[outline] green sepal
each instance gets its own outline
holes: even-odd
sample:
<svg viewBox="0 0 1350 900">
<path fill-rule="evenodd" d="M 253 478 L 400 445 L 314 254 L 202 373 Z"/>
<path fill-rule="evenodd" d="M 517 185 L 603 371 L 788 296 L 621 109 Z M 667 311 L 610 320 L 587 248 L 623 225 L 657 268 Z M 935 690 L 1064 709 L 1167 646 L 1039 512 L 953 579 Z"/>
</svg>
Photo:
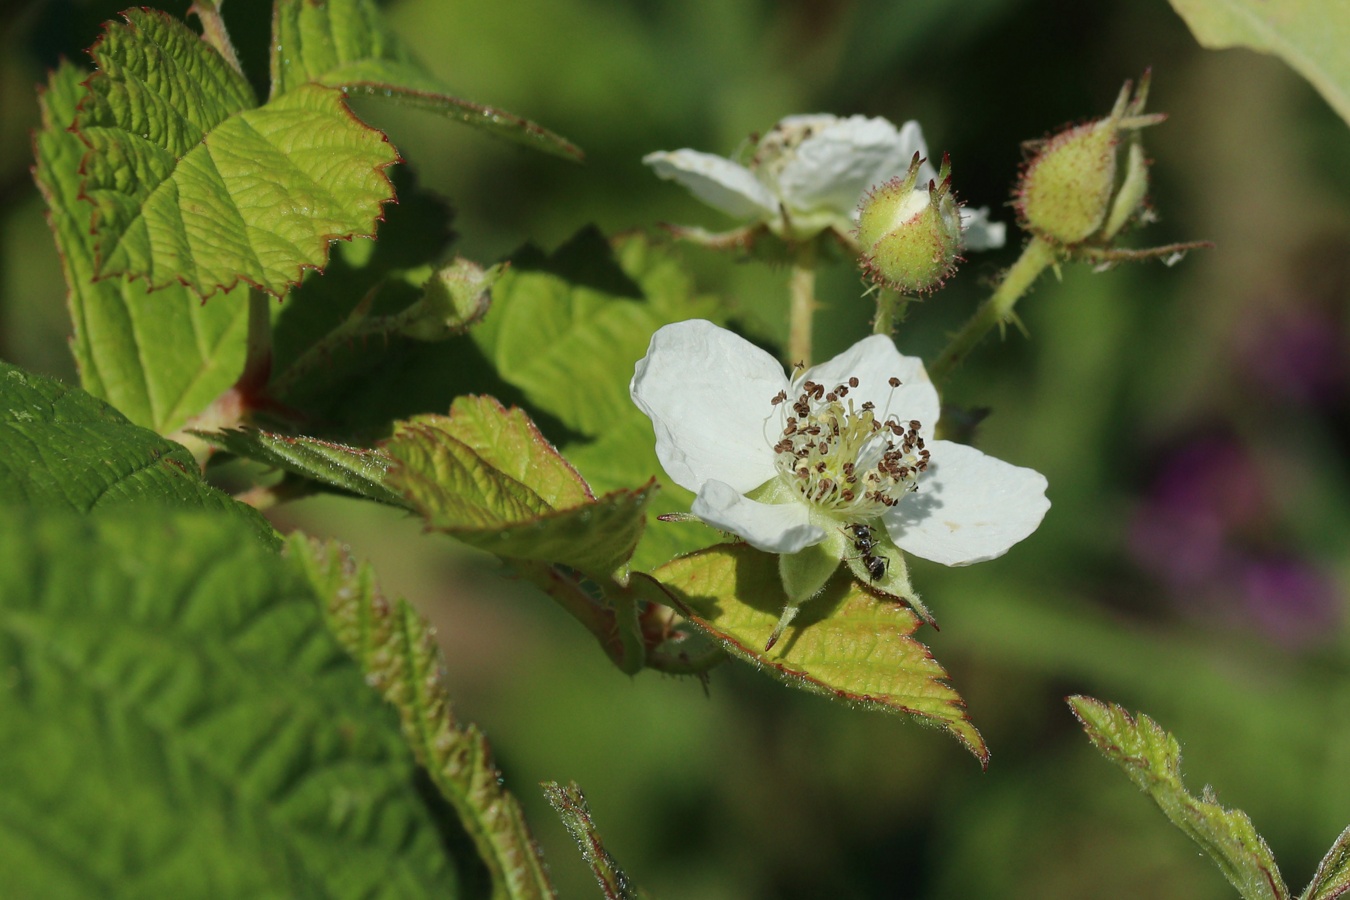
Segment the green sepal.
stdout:
<svg viewBox="0 0 1350 900">
<path fill-rule="evenodd" d="M 797 553 L 779 555 L 779 573 L 784 592 L 790 606 L 797 606 L 818 594 L 839 566 L 840 557 L 835 548 L 828 540 L 805 548 Z"/>
</svg>

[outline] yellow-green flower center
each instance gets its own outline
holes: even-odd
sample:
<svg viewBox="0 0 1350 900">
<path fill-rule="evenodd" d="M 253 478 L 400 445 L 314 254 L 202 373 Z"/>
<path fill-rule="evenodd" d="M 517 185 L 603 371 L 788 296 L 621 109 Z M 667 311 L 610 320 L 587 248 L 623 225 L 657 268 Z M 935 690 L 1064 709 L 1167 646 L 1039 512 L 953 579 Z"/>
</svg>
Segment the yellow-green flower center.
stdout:
<svg viewBox="0 0 1350 900">
<path fill-rule="evenodd" d="M 860 520 L 874 518 L 898 502 L 904 494 L 916 490 L 919 475 L 928 467 L 930 455 L 919 432 L 921 424 L 917 419 L 902 423 L 895 414 L 879 415 L 871 401 L 856 405 L 847 395 L 860 384 L 854 376 L 831 390 L 809 380 L 793 387 L 800 392 L 790 408 L 780 440 L 774 446 L 775 464 L 782 480 L 793 487 L 804 500 L 841 518 Z M 785 390 L 773 399 L 774 406 L 790 400 Z M 900 379 L 892 377 L 889 386 L 898 388 Z"/>
</svg>

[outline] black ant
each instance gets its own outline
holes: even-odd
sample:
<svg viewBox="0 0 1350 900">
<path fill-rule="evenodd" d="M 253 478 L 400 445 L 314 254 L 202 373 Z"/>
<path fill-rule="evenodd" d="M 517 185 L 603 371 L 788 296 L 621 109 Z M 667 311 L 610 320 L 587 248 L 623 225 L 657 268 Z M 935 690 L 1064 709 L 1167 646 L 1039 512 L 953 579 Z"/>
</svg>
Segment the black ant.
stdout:
<svg viewBox="0 0 1350 900">
<path fill-rule="evenodd" d="M 872 581 L 880 581 L 885 577 L 888 567 L 888 560 L 883 556 L 876 556 L 871 552 L 876 548 L 877 544 L 870 526 L 860 523 L 854 523 L 847 526 L 844 531 L 851 536 L 855 548 L 858 552 L 864 566 L 867 570 Z"/>
</svg>

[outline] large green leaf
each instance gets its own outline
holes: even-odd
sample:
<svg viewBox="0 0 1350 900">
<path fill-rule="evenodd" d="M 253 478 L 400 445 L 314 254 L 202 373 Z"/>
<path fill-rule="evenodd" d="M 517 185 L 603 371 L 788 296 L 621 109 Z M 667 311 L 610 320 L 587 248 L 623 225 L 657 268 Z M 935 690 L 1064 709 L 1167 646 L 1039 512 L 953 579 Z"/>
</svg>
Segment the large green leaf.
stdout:
<svg viewBox="0 0 1350 900">
<path fill-rule="evenodd" d="M 1201 44 L 1209 48 L 1246 47 L 1278 56 L 1308 80 L 1346 121 L 1350 123 L 1350 5 L 1339 0 L 1180 0 L 1171 0 L 1173 7 L 1183 18 Z"/>
<path fill-rule="evenodd" d="M 442 841 L 442 828 L 455 825 L 452 810 L 421 790 L 415 762 L 399 733 L 397 717 L 366 684 L 360 671 L 330 634 L 310 585 L 238 524 L 218 515 L 110 513 L 91 518 L 0 508 L 0 702 L 0 864 L 7 897 L 453 897 L 458 893 L 455 869 Z"/>
<path fill-rule="evenodd" d="M 728 652 L 792 686 L 858 706 L 908 714 L 949 731 L 986 766 L 989 754 L 983 739 L 970 720 L 962 698 L 946 681 L 948 675 L 923 644 L 912 637 L 922 623 L 912 610 L 879 599 L 850 578 L 835 576 L 821 594 L 807 602 L 779 643 L 768 653 L 762 651 L 786 603 L 776 557 L 741 544 L 722 544 L 672 561 L 652 574 L 674 595 L 673 601 L 689 619 L 719 641 Z"/>
<path fill-rule="evenodd" d="M 270 525 L 256 511 L 209 486 L 202 479 L 194 459 L 185 448 L 127 420 L 118 411 L 81 390 L 70 388 L 52 379 L 31 375 L 0 361 L 0 505 L 28 505 L 87 513 L 125 506 L 152 506 L 225 511 L 244 522 L 268 543 L 275 540 Z"/>
<path fill-rule="evenodd" d="M 289 542 L 286 553 L 303 571 L 316 592 L 325 600 L 332 631 L 365 673 L 365 677 L 398 711 L 405 738 L 443 796 L 454 806 L 489 871 L 495 897 L 525 900 L 555 896 L 545 866 L 516 799 L 505 788 L 486 739 L 477 726 L 459 723 L 440 675 L 444 664 L 430 627 L 404 600 L 391 603 L 380 593 L 369 566 L 358 566 L 334 543 L 323 545 L 298 537 Z"/>
<path fill-rule="evenodd" d="M 278 0 L 274 9 L 272 53 L 271 57 L 272 95 L 276 97 L 311 81 L 342 89 L 346 94 L 377 97 L 435 112 L 523 144 L 561 156 L 579 159 L 582 155 L 577 147 L 541 126 L 505 111 L 455 97 L 417 61 L 388 26 L 374 0 L 329 0 L 320 4 L 309 0 Z"/>
<path fill-rule="evenodd" d="M 595 500 L 588 486 L 520 410 L 507 410 L 491 398 L 468 397 L 457 400 L 448 416 L 424 416 L 402 424 L 384 449 L 399 464 L 388 475 L 388 484 L 405 495 L 433 528 L 503 557 L 566 564 L 601 582 L 622 576 L 645 524 L 645 507 L 655 486 L 616 491 Z"/>
<path fill-rule="evenodd" d="M 157 11 L 129 10 L 126 25 L 112 24 L 91 52 L 100 70 L 88 82 L 89 96 L 76 113 L 75 129 L 90 150 L 83 159 L 84 195 L 94 204 L 93 227 L 99 276 L 125 273 L 146 278 L 152 288 L 181 281 L 204 297 L 244 280 L 278 296 L 300 279 L 304 269 L 324 266 L 332 239 L 372 234 L 382 204 L 394 197 L 384 169 L 399 158 L 381 133 L 362 124 L 350 113 L 340 90 L 305 84 L 256 109 L 246 80 L 179 20 Z"/>
<path fill-rule="evenodd" d="M 247 315 L 242 289 L 207 304 L 183 286 L 174 283 L 150 293 L 144 281 L 112 276 L 95 281 L 95 241 L 89 230 L 90 205 L 81 198 L 81 163 L 87 148 L 69 129 L 85 91 L 82 83 L 89 73 L 63 62 L 53 73 L 41 96 L 42 126 L 35 136 L 35 179 L 49 207 L 48 218 L 62 259 L 74 329 L 73 349 L 84 389 L 117 407 L 135 423 L 165 434 L 177 429 L 235 381 L 243 366 Z"/>
<path fill-rule="evenodd" d="M 1068 702 L 1096 748 L 1123 769 L 1135 784 L 1150 795 L 1172 822 L 1190 837 L 1211 857 L 1245 900 L 1289 900 L 1290 896 L 1269 848 L 1243 811 L 1224 809 L 1207 786 L 1199 799 L 1186 791 L 1180 776 L 1180 749 L 1176 739 L 1145 714 L 1134 719 L 1122 707 L 1083 696 L 1071 696 Z"/>
</svg>

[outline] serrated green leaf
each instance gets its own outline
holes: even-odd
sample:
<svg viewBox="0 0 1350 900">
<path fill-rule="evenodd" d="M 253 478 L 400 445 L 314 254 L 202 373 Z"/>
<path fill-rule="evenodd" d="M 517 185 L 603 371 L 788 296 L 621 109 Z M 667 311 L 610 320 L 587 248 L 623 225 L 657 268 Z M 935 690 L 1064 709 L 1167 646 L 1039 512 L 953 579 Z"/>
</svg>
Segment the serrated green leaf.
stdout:
<svg viewBox="0 0 1350 900">
<path fill-rule="evenodd" d="M 254 429 L 233 429 L 219 432 L 193 432 L 211 446 L 360 496 L 408 509 L 409 505 L 401 495 L 389 489 L 383 481 L 393 461 L 379 450 L 353 447 L 312 437 L 279 435 Z"/>
<path fill-rule="evenodd" d="M 443 797 L 453 805 L 489 871 L 495 897 L 522 900 L 555 896 L 545 866 L 516 799 L 504 787 L 486 739 L 478 727 L 459 723 L 442 680 L 442 659 L 429 625 L 403 599 L 391 603 L 382 596 L 369 566 L 357 566 L 335 543 L 324 544 L 294 536 L 286 547 L 287 556 L 302 569 L 315 591 L 325 600 L 331 629 L 371 683 L 399 713 L 403 734 Z"/>
<path fill-rule="evenodd" d="M 664 324 L 690 318 L 720 318 L 718 301 L 694 294 L 691 280 L 668 248 L 654 247 L 647 238 L 635 234 L 616 240 L 613 248 L 592 228 L 579 233 L 549 257 L 520 253 L 493 290 L 493 307 L 472 336 L 505 381 L 523 391 L 533 405 L 557 417 L 570 428 L 589 437 L 603 435 L 611 424 L 628 416 L 633 408 L 628 389 L 635 364 L 645 354 L 652 334 Z"/>
<path fill-rule="evenodd" d="M 640 489 L 615 491 L 596 500 L 575 471 L 542 436 L 521 411 L 504 409 L 492 397 L 457 400 L 450 416 L 426 416 L 402 424 L 383 450 L 399 464 L 389 473 L 388 484 L 408 498 L 431 527 L 503 557 L 565 564 L 603 582 L 624 570 L 643 529 L 646 505 L 655 487 L 652 483 Z"/>
<path fill-rule="evenodd" d="M 458 98 L 424 68 L 385 23 L 382 13 L 372 0 L 328 0 L 322 4 L 306 0 L 279 0 L 275 6 L 271 62 L 272 96 L 278 96 L 311 81 L 343 89 L 346 94 L 377 97 L 431 111 L 554 155 L 580 159 L 581 151 L 570 142 L 532 122 L 505 111 Z"/>
<path fill-rule="evenodd" d="M 1337 900 L 1350 894 L 1350 828 L 1346 828 L 1338 838 L 1320 864 L 1313 880 L 1299 900 Z"/>
<path fill-rule="evenodd" d="M 0 708 L 0 864 L 7 896 L 118 897 L 451 897 L 458 893 L 454 864 L 445 852 L 440 829 L 454 814 L 419 791 L 415 762 L 398 733 L 397 718 L 364 683 L 360 672 L 326 629 L 320 606 L 308 585 L 235 521 L 207 514 L 108 514 L 93 518 L 0 509 Z"/>
<path fill-rule="evenodd" d="M 552 782 L 543 782 L 541 786 L 547 800 L 561 819 L 593 873 L 605 900 L 639 900 L 647 895 L 634 886 L 606 848 L 595 825 L 585 797 L 577 784 L 572 782 L 565 786 Z"/>
<path fill-rule="evenodd" d="M 0 501 L 0 505 L 27 505 L 88 513 L 126 506 L 164 506 L 188 509 L 221 510 L 248 524 L 257 536 L 270 544 L 276 539 L 270 525 L 256 511 L 209 486 L 202 479 L 194 459 L 185 448 L 127 420 L 118 411 L 84 392 L 0 362 Z"/>
<path fill-rule="evenodd" d="M 89 73 L 63 62 L 41 95 L 42 125 L 34 140 L 36 154 L 35 179 L 49 207 L 48 217 L 62 260 L 74 330 L 72 345 L 84 389 L 115 406 L 136 423 L 167 435 L 203 409 L 238 378 L 244 360 L 247 312 L 243 289 L 208 304 L 177 283 L 149 294 L 144 282 L 116 276 L 95 281 L 95 242 L 89 232 L 89 204 L 80 197 L 82 177 L 79 166 L 87 148 L 68 128 L 74 120 L 77 104 L 86 94 L 82 83 Z"/>
<path fill-rule="evenodd" d="M 94 204 L 93 226 L 99 275 L 126 274 L 144 277 L 152 288 L 182 281 L 203 297 L 243 280 L 280 297 L 306 270 L 324 266 L 331 240 L 372 234 L 382 205 L 394 197 L 384 169 L 399 159 L 381 132 L 365 126 L 351 114 L 340 91 L 308 84 L 254 109 L 248 83 L 209 46 L 178 21 L 158 11 L 129 10 L 126 25 L 109 24 L 104 39 L 91 50 L 100 70 L 88 81 L 90 99 L 77 110 L 75 129 L 90 150 L 83 159 L 83 195 Z"/>
<path fill-rule="evenodd" d="M 877 599 L 852 579 L 837 577 L 828 583 L 823 593 L 807 602 L 773 651 L 767 654 L 762 651 L 787 601 L 779 577 L 777 558 L 741 544 L 722 544 L 672 561 L 652 574 L 673 593 L 676 606 L 695 624 L 717 639 L 728 652 L 792 686 L 866 708 L 905 713 L 949 731 L 986 766 L 989 754 L 983 739 L 969 719 L 963 699 L 947 682 L 947 673 L 913 635 L 922 623 L 909 608 Z"/>
<path fill-rule="evenodd" d="M 1214 49 L 1241 46 L 1278 56 L 1308 80 L 1346 121 L 1350 121 L 1350 4 L 1320 0 L 1171 0 L 1173 7 L 1182 17 L 1203 46 Z"/>
<path fill-rule="evenodd" d="M 1123 769 L 1139 788 L 1149 794 L 1173 823 L 1195 841 L 1209 855 L 1245 900 L 1287 900 L 1290 896 L 1270 850 L 1244 812 L 1223 808 L 1208 787 L 1199 799 L 1186 792 L 1180 773 L 1181 756 L 1178 742 L 1147 715 L 1140 714 L 1136 720 L 1120 706 L 1083 696 L 1070 696 L 1067 701 L 1097 749 Z"/>
</svg>

